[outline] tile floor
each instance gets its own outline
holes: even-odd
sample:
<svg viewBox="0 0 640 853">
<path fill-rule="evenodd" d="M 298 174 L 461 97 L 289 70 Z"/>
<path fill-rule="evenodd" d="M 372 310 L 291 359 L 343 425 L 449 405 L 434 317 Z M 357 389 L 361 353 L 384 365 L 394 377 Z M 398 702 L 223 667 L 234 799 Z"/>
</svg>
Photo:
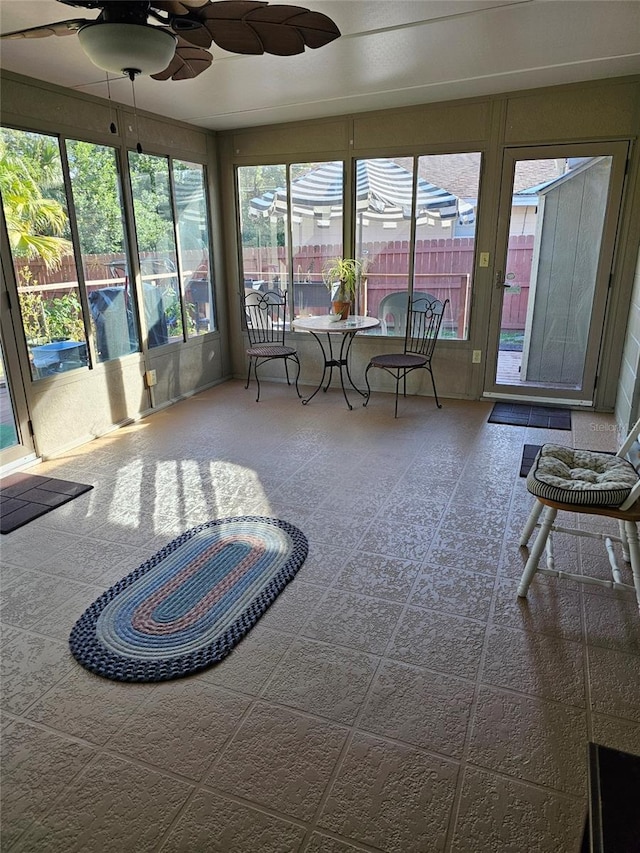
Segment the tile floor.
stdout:
<svg viewBox="0 0 640 853">
<path fill-rule="evenodd" d="M 429 398 L 406 398 L 394 422 L 392 396 L 376 393 L 369 407 L 347 411 L 340 393 L 331 391 L 304 408 L 287 385 L 265 384 L 259 405 L 240 382 L 229 382 L 38 468 L 38 472 L 94 484 L 94 490 L 2 539 L 2 851 L 209 853 L 353 853 L 357 851 L 479 853 L 578 853 L 585 818 L 587 741 L 640 754 L 640 624 L 633 596 L 551 579 L 535 579 L 526 604 L 514 595 L 523 560 L 516 543 L 530 504 L 519 470 L 523 444 L 553 440 L 606 449 L 617 443 L 612 417 L 575 412 L 572 433 L 487 424 L 491 403 L 446 400 L 440 412 Z M 228 659 L 200 675 L 158 685 L 128 685 L 96 678 L 74 662 L 66 646 L 71 625 L 98 595 L 180 532 L 214 516 L 268 514 L 296 523 L 309 537 L 310 555 L 298 575 Z M 604 573 L 608 566 L 597 543 L 578 548 L 575 540 L 557 543 L 557 558 Z"/>
</svg>

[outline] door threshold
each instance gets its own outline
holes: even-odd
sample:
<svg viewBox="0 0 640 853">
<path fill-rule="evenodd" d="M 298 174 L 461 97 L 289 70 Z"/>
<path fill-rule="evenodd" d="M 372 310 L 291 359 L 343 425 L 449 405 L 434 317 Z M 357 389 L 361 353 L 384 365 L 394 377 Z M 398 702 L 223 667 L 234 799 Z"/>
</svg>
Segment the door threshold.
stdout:
<svg viewBox="0 0 640 853">
<path fill-rule="evenodd" d="M 593 400 L 580 400 L 555 397 L 547 397 L 517 394 L 510 394 L 506 392 L 483 392 L 482 398 L 486 399 L 523 402 L 531 404 L 545 404 L 569 407 L 584 408 L 593 408 Z"/>
<path fill-rule="evenodd" d="M 9 463 L 4 466 L 0 467 L 0 478 L 8 475 L 19 469 L 31 467 L 43 461 L 35 453 L 26 455 Z"/>
</svg>

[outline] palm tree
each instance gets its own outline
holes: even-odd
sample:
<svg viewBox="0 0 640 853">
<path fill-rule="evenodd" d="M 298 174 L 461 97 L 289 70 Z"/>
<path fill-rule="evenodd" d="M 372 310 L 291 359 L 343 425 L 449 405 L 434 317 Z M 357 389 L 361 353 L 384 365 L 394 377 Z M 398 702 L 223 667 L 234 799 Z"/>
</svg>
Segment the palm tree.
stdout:
<svg viewBox="0 0 640 853">
<path fill-rule="evenodd" d="M 62 236 L 67 224 L 67 214 L 63 205 L 54 198 L 45 197 L 41 182 L 35 178 L 27 158 L 16 153 L 9 144 L 4 130 L 0 139 L 0 188 L 10 244 L 14 259 L 21 257 L 28 259 L 40 257 L 48 268 L 58 268 L 64 255 L 72 253 L 72 242 Z"/>
</svg>

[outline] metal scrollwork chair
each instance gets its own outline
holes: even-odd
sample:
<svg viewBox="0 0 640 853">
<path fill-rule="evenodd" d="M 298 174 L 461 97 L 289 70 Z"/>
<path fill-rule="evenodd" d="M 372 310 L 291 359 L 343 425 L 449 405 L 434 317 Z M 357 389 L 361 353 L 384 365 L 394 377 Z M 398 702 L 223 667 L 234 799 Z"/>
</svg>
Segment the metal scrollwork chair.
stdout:
<svg viewBox="0 0 640 853">
<path fill-rule="evenodd" d="M 400 382 L 403 382 L 403 396 L 406 396 L 406 376 L 417 369 L 426 369 L 430 374 L 437 408 L 441 408 L 437 393 L 432 366 L 432 359 L 445 310 L 449 300 L 442 302 L 428 295 L 410 299 L 407 308 L 407 320 L 403 352 L 379 354 L 371 358 L 365 372 L 365 379 L 367 390 L 364 406 L 368 404 L 371 392 L 368 376 L 370 368 L 379 368 L 384 370 L 396 379 L 394 417 L 397 417 L 398 401 Z"/>
<path fill-rule="evenodd" d="M 528 557 L 517 592 L 519 597 L 525 597 L 536 572 L 581 582 L 634 591 L 640 609 L 640 550 L 637 527 L 640 517 L 640 477 L 636 470 L 640 420 L 638 420 L 615 455 L 610 453 L 574 449 L 554 444 L 545 444 L 537 454 L 527 478 L 527 489 L 536 498 L 519 543 L 521 547 L 526 546 L 535 528 L 540 528 Z M 612 580 L 556 570 L 553 551 L 552 531 L 604 541 L 612 573 Z M 619 536 L 554 525 L 558 510 L 581 514 L 604 516 L 618 521 Z M 616 559 L 613 542 L 621 543 L 623 560 L 631 565 L 633 584 L 625 583 Z M 546 548 L 546 567 L 539 567 L 540 557 Z"/>
<path fill-rule="evenodd" d="M 260 384 L 258 376 L 258 367 L 269 361 L 279 359 L 284 361 L 287 384 L 291 384 L 289 376 L 288 361 L 294 362 L 297 367 L 295 385 L 297 396 L 302 397 L 298 388 L 298 381 L 300 370 L 300 363 L 295 349 L 285 343 L 287 316 L 286 306 L 287 302 L 286 294 L 282 295 L 274 291 L 265 292 L 249 291 L 244 294 L 244 304 L 249 344 L 246 353 L 249 359 L 248 373 L 245 388 L 249 388 L 252 366 L 257 386 L 256 403 L 260 398 Z"/>
</svg>

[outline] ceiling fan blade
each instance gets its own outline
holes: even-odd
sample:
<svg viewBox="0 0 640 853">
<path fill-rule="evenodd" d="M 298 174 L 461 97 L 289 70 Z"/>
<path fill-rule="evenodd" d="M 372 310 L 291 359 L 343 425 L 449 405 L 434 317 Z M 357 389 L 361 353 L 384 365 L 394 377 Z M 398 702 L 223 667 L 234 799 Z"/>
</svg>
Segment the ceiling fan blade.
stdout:
<svg viewBox="0 0 640 853">
<path fill-rule="evenodd" d="M 295 28 L 303 37 L 306 47 L 316 49 L 323 46 L 340 37 L 341 32 L 335 23 L 324 14 L 301 8 L 301 12 L 282 22 L 286 26 Z M 291 7 L 283 6 L 278 8 L 286 9 Z"/>
<path fill-rule="evenodd" d="M 263 24 L 258 27 L 244 20 L 242 21 L 226 21 L 221 25 L 215 22 L 212 34 L 213 40 L 220 48 L 233 53 L 252 55 L 261 55 L 268 52 L 286 55 L 298 54 L 304 51 L 304 42 L 301 36 L 294 31 L 285 31 L 282 41 L 277 45 L 278 49 L 273 51 L 276 41 L 272 34 L 267 36 L 265 45 L 265 33 L 268 27 Z M 271 45 L 272 50 L 268 50 L 267 44 Z"/>
<path fill-rule="evenodd" d="M 300 7 L 281 5 L 272 5 L 257 13 L 251 13 L 246 20 L 259 37 L 264 47 L 265 52 L 280 55 L 292 55 L 304 51 L 304 47 L 317 48 L 338 37 L 340 33 L 334 23 L 324 15 Z"/>
<path fill-rule="evenodd" d="M 102 8 L 105 4 L 105 0 L 55 0 L 58 2 L 66 5 L 85 8 L 92 9 Z"/>
<path fill-rule="evenodd" d="M 212 36 L 204 25 L 193 26 L 193 19 L 189 19 L 184 29 L 181 25 L 181 18 L 173 18 L 171 24 L 172 31 L 180 38 L 193 45 L 203 48 L 209 48 L 212 42 Z"/>
<path fill-rule="evenodd" d="M 220 0 L 193 11 L 191 17 L 202 21 L 218 46 L 230 52 L 255 55 L 265 53 L 284 56 L 298 54 L 304 51 L 305 47 L 317 49 L 342 35 L 334 22 L 324 14 L 314 12 L 302 7 L 279 5 L 270 6 L 261 0 Z"/>
<path fill-rule="evenodd" d="M 62 21 L 40 26 L 2 34 L 0 38 L 5 39 L 34 38 L 41 38 L 53 35 L 60 36 L 70 35 L 76 33 L 83 26 L 94 22 L 92 20 L 78 19 L 70 20 Z"/>
<path fill-rule="evenodd" d="M 212 63 L 213 57 L 209 52 L 201 48 L 192 46 L 179 37 L 175 55 L 168 67 L 161 72 L 151 75 L 152 79 L 161 80 L 171 79 L 175 80 L 192 79 L 208 69 Z"/>
<path fill-rule="evenodd" d="M 179 16 L 188 14 L 194 9 L 208 4 L 210 0 L 157 0 L 157 2 L 150 3 L 152 7 L 168 14 Z"/>
</svg>

